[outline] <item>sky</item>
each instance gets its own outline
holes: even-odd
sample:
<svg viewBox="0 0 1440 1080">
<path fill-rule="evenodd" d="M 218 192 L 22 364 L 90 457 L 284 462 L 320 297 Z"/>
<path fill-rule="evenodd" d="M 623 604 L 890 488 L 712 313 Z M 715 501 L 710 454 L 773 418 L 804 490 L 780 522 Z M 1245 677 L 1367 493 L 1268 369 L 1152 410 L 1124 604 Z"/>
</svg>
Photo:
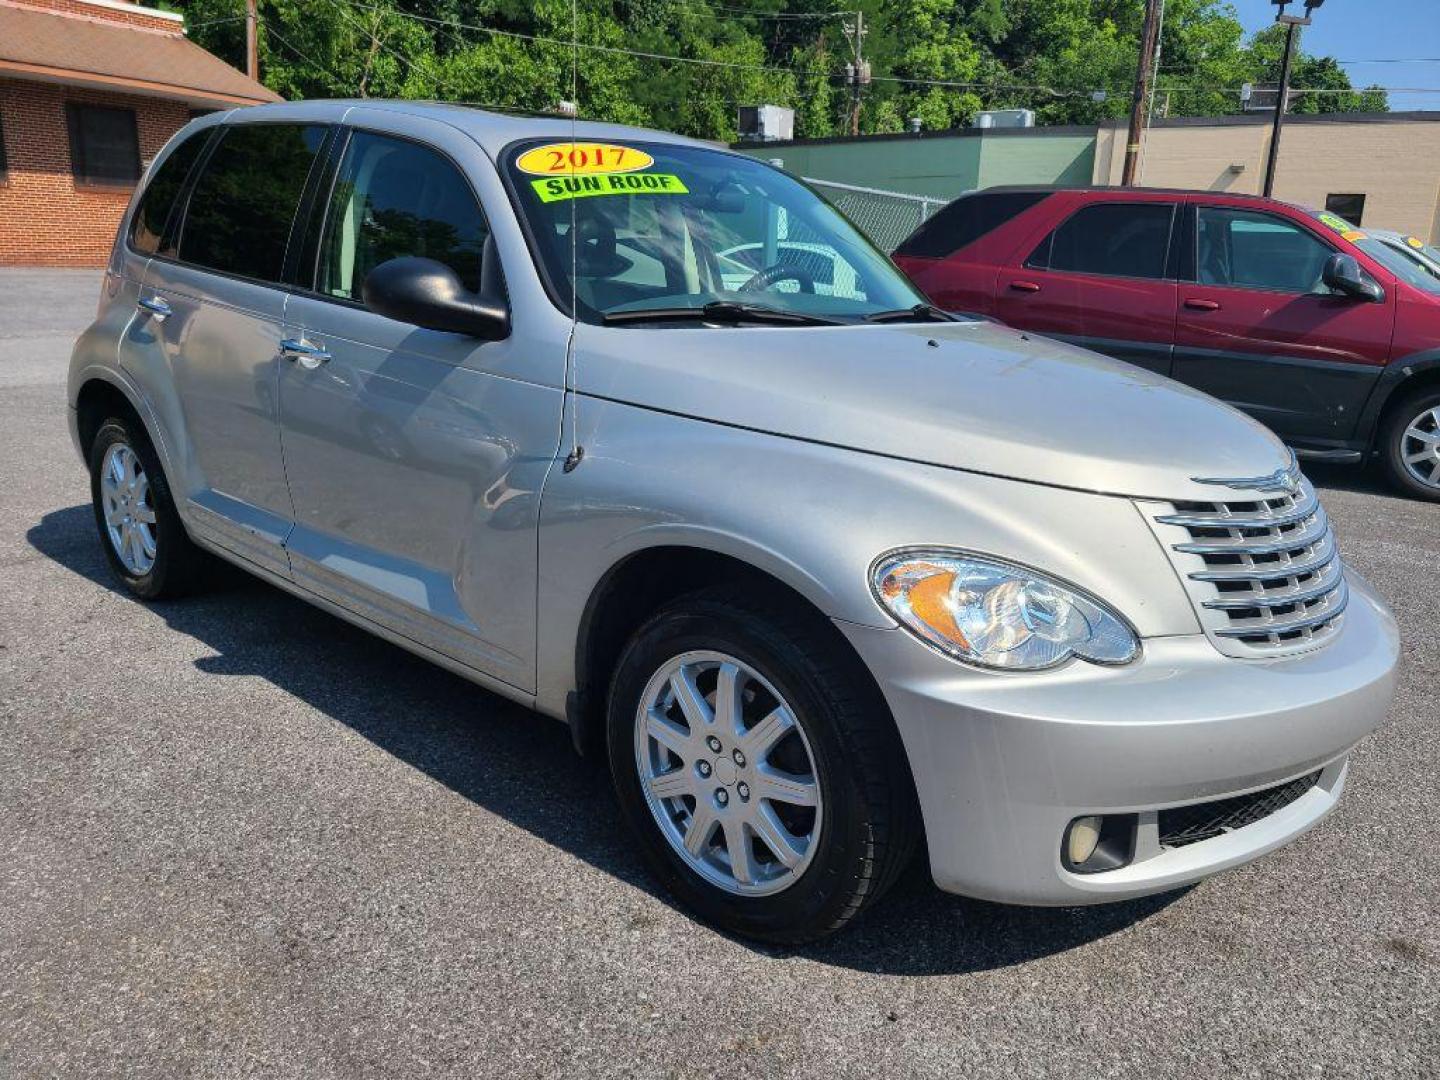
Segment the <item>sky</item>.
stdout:
<svg viewBox="0 0 1440 1080">
<path fill-rule="evenodd" d="M 1434 88 L 1432 93 L 1390 93 L 1391 110 L 1440 109 L 1440 0 L 1328 0 L 1313 13 L 1313 24 L 1303 30 L 1302 46 L 1313 55 L 1330 55 L 1341 61 L 1426 58 L 1425 63 L 1346 63 L 1344 67 L 1356 87 L 1375 83 L 1383 86 Z M 1230 0 L 1249 33 L 1272 23 L 1276 9 L 1270 0 Z M 1303 14 L 1303 0 L 1295 0 L 1286 11 Z"/>
</svg>

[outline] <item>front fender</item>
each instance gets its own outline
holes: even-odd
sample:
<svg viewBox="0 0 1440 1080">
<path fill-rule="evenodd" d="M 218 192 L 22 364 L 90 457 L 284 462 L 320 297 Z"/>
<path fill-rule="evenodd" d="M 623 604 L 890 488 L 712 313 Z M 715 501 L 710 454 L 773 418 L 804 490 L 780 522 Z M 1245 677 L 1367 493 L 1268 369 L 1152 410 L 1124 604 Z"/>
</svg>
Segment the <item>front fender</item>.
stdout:
<svg viewBox="0 0 1440 1080">
<path fill-rule="evenodd" d="M 1130 500 L 991 477 L 767 434 L 598 399 L 579 400 L 578 440 L 586 452 L 573 472 L 552 471 L 543 491 L 540 516 L 537 638 L 539 707 L 558 715 L 576 682 L 576 642 L 591 595 L 614 566 L 647 547 L 692 546 L 740 559 L 792 587 L 825 615 L 862 626 L 891 627 L 895 623 L 870 594 L 868 574 L 875 557 L 894 548 L 933 545 L 993 553 L 1074 582 L 1112 603 L 1144 637 L 1200 633 L 1193 609 L 1164 553 Z"/>
</svg>

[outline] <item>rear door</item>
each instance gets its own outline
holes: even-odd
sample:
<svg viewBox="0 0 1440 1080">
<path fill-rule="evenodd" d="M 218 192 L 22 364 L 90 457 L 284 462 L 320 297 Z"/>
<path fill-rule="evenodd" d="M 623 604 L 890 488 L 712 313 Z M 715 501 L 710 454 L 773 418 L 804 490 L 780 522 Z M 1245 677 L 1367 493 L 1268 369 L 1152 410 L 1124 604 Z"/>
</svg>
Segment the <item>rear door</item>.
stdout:
<svg viewBox="0 0 1440 1080">
<path fill-rule="evenodd" d="M 187 524 L 229 551 L 272 572 L 289 576 L 283 543 L 294 519 L 281 452 L 278 417 L 277 366 L 286 296 L 282 281 L 285 253 L 301 196 L 328 130 L 325 125 L 287 122 L 225 124 L 214 139 L 191 187 L 174 253 L 158 251 L 148 265 L 142 303 L 149 306 L 148 327 L 169 370 L 167 379 L 148 384 L 173 386 L 176 400 L 159 404 L 179 414 L 165 417 L 165 425 L 180 444 L 173 457 L 185 465 L 185 476 L 170 478 L 186 504 Z"/>
<path fill-rule="evenodd" d="M 1249 412 L 1285 439 L 1322 444 L 1344 441 L 1353 435 L 1358 415 L 1389 357 L 1396 303 L 1393 283 L 1387 282 L 1385 300 L 1375 303 L 1332 293 L 1321 279 L 1325 262 L 1339 249 L 1317 228 L 1269 209 L 1211 204 L 1197 198 L 1194 279 L 1181 287 L 1178 303 L 1174 377 Z"/>
<path fill-rule="evenodd" d="M 995 313 L 1005 323 L 1077 344 L 1163 374 L 1170 374 L 1177 292 L 1172 265 L 1172 243 L 1179 206 L 1178 200 L 1159 199 L 1133 200 L 1086 201 L 1032 249 L 1001 270 L 996 281 Z"/>
</svg>

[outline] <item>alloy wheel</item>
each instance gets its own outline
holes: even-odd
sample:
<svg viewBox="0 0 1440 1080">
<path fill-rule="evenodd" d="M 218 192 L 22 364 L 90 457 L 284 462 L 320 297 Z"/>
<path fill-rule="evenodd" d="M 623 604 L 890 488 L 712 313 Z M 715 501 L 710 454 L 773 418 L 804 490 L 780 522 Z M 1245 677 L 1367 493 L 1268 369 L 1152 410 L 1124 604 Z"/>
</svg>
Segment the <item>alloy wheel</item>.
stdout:
<svg viewBox="0 0 1440 1080">
<path fill-rule="evenodd" d="M 114 443 L 106 452 L 101 468 L 101 489 L 102 507 L 108 538 L 116 554 L 128 572 L 139 578 L 150 572 L 156 560 L 156 513 L 150 501 L 150 484 L 142 464 L 133 449 L 124 443 Z"/>
<path fill-rule="evenodd" d="M 753 896 L 776 894 L 800 879 L 815 853 L 824 816 L 814 754 L 794 711 L 766 679 L 743 661 L 716 651 L 693 651 L 674 657 L 653 674 L 641 697 L 635 717 L 635 758 L 646 802 L 667 841 L 688 867 L 711 884 L 736 895 Z"/>
<path fill-rule="evenodd" d="M 1401 435 L 1400 456 L 1405 469 L 1418 482 L 1428 487 L 1440 489 L 1440 405 L 1421 412 L 1409 422 Z"/>
</svg>

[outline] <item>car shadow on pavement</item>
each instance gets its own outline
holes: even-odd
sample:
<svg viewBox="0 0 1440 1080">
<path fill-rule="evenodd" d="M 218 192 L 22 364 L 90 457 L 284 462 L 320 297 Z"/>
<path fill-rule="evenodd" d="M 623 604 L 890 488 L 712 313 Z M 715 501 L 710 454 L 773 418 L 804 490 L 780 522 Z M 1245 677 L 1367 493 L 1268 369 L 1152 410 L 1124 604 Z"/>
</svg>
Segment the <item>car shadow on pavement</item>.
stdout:
<svg viewBox="0 0 1440 1080">
<path fill-rule="evenodd" d="M 240 571 L 225 566 L 211 591 L 188 599 L 150 605 L 171 629 L 198 640 L 214 653 L 194 662 L 209 674 L 260 676 L 474 803 L 604 871 L 667 902 L 628 843 L 605 773 L 576 757 L 566 729 Z M 923 859 L 918 859 L 887 898 L 836 938 L 798 949 L 769 948 L 736 939 L 742 945 L 772 956 L 801 956 L 825 964 L 889 974 L 953 974 L 1000 968 L 1074 948 L 1120 931 L 1166 908 L 1180 893 L 1100 907 L 1061 909 L 1017 908 L 942 894 L 929 879 Z M 97 539 L 91 507 L 80 505 L 50 513 L 27 532 L 27 540 L 42 556 L 128 599 L 113 578 Z M 571 802 L 586 806 L 583 815 L 564 811 Z"/>
</svg>

